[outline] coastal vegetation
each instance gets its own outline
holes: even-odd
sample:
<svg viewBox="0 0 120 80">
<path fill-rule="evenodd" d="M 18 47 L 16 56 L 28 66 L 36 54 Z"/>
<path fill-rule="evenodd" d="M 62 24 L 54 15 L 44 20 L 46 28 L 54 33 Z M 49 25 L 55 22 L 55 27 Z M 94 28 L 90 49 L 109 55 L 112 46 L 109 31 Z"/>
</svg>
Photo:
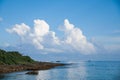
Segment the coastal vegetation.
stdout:
<svg viewBox="0 0 120 80">
<path fill-rule="evenodd" d="M 8 51 L 8 52 L 4 50 L 0 49 L 0 65 L 9 64 L 7 65 L 19 64 L 23 64 L 34 63 L 35 61 L 28 56 L 23 56 L 23 55 L 16 51 Z"/>
<path fill-rule="evenodd" d="M 66 64 L 57 63 L 45 62 L 39 62 L 34 60 L 30 57 L 28 56 L 24 56 L 20 53 L 16 51 L 7 51 L 0 49 L 0 74 L 3 73 L 13 72 L 18 71 L 29 70 L 33 72 L 29 72 L 26 74 L 36 74 L 36 71 L 39 70 L 44 70 L 53 68 L 57 66 L 62 66 Z"/>
</svg>

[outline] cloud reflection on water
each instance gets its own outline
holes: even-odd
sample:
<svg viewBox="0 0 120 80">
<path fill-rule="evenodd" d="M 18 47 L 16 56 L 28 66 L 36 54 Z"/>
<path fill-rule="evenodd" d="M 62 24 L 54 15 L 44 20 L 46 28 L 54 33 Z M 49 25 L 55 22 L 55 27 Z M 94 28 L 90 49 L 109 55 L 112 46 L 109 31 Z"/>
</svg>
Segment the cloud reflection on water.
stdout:
<svg viewBox="0 0 120 80">
<path fill-rule="evenodd" d="M 78 66 L 78 64 L 69 65 L 66 69 L 66 67 L 62 67 L 49 70 L 38 71 L 40 72 L 39 73 L 36 78 L 36 80 L 79 80 L 77 79 L 82 80 L 86 80 L 87 72 L 86 71 L 85 62 L 80 62 Z"/>
<path fill-rule="evenodd" d="M 49 80 L 51 76 L 50 75 L 50 71 L 48 70 L 42 70 L 44 71 L 39 71 L 39 73 L 36 78 L 36 80 Z"/>
<path fill-rule="evenodd" d="M 74 68 L 70 68 L 66 69 L 69 70 L 67 72 L 68 74 L 67 79 L 70 80 L 78 80 L 78 79 L 82 80 L 86 80 L 87 72 L 86 71 L 85 62 L 80 62 L 80 63 L 79 67 L 76 63 L 76 66 Z"/>
</svg>

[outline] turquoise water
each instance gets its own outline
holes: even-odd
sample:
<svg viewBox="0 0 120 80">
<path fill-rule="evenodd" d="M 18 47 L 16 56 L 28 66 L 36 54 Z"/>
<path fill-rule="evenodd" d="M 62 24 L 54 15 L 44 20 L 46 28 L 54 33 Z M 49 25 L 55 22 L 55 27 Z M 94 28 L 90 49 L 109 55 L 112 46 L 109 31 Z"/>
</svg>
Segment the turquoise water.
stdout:
<svg viewBox="0 0 120 80">
<path fill-rule="evenodd" d="M 120 61 L 85 61 L 81 62 L 74 63 L 74 61 L 72 65 L 70 65 L 59 67 L 53 68 L 55 69 L 45 70 L 39 71 L 39 74 L 37 75 L 30 75 L 24 74 L 28 71 L 18 72 L 16 72 L 5 74 L 0 75 L 0 80 L 120 80 Z"/>
</svg>

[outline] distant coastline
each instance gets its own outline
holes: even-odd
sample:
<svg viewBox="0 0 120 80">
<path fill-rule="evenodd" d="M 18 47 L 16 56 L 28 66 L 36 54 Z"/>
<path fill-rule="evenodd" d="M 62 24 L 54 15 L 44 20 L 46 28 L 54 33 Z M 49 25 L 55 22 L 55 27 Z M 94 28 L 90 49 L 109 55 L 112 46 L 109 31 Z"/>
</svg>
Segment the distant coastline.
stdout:
<svg viewBox="0 0 120 80">
<path fill-rule="evenodd" d="M 20 71 L 28 70 L 32 71 L 30 70 L 34 71 L 39 70 L 44 70 L 53 68 L 57 66 L 63 66 L 66 64 L 58 63 L 44 62 L 39 62 L 32 59 L 28 56 L 23 56 L 18 52 L 15 51 L 7 52 L 5 50 L 1 50 L 0 48 L 0 75 L 2 73 L 6 73 Z"/>
</svg>

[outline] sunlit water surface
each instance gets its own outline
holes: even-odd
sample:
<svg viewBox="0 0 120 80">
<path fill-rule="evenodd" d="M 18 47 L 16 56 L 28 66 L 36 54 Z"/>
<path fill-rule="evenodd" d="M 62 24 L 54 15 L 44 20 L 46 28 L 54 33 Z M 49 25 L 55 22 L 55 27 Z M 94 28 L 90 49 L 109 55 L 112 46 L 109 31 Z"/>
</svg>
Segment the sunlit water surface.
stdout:
<svg viewBox="0 0 120 80">
<path fill-rule="evenodd" d="M 15 72 L 6 74 L 1 74 L 0 76 L 0 80 L 120 80 L 120 61 L 81 61 L 83 62 L 72 63 L 74 64 L 60 67 L 53 68 L 55 69 L 45 70 L 39 71 L 39 74 L 37 75 L 30 75 L 24 74 L 28 71 L 19 72 Z"/>
</svg>

